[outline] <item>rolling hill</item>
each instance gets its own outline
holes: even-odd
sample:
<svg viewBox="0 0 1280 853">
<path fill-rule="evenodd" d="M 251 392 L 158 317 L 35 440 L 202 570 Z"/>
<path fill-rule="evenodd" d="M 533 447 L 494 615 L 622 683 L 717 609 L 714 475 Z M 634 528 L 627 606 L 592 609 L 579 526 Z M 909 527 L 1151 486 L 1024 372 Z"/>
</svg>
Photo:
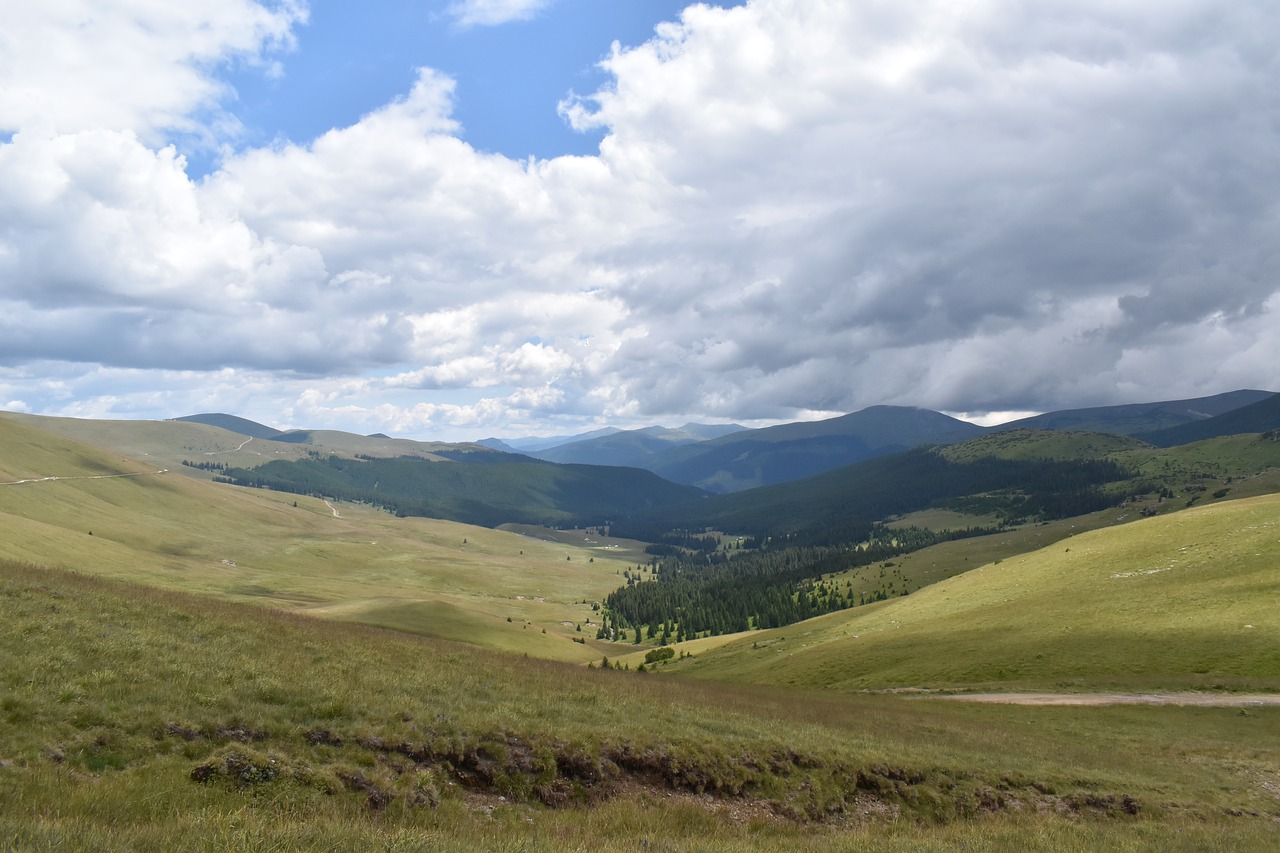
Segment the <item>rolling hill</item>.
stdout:
<svg viewBox="0 0 1280 853">
<path fill-rule="evenodd" d="M 651 469 L 654 459 L 672 448 L 696 444 L 742 431 L 742 427 L 735 425 L 706 425 L 690 423 L 676 429 L 657 426 L 634 430 L 627 430 L 564 444 L 538 451 L 525 451 L 531 456 L 551 462 L 634 467 Z"/>
<path fill-rule="evenodd" d="M 358 504 L 327 505 L 321 499 L 210 483 L 35 428 L 9 417 L 0 422 L 0 559 L 67 567 L 125 580 L 343 620 L 361 622 L 545 657 L 584 661 L 615 651 L 611 644 L 572 641 L 584 638 L 575 626 L 590 623 L 595 615 L 587 601 L 600 600 L 621 583 L 618 572 L 636 558 L 635 543 L 579 537 L 554 542 L 446 521 L 396 517 Z M 185 428 L 208 431 L 215 428 L 184 423 Z"/>
<path fill-rule="evenodd" d="M 642 511 L 618 526 L 634 537 L 656 541 L 665 530 L 710 528 L 755 537 L 786 536 L 803 541 L 822 530 L 815 541 L 837 541 L 839 530 L 933 507 L 955 506 L 975 517 L 974 524 L 989 524 L 978 517 L 1063 517 L 1117 503 L 1127 496 L 1167 490 L 1181 494 L 1196 483 L 1254 476 L 1280 465 L 1280 443 L 1255 434 L 1229 436 L 1186 447 L 1154 448 L 1135 437 L 1050 430 L 1010 430 L 990 433 L 963 442 L 883 456 L 803 479 L 731 494 L 714 495 L 693 504 Z"/>
<path fill-rule="evenodd" d="M 1276 392 L 1255 390 L 1238 390 L 1200 398 L 1064 410 L 1051 412 L 1003 424 L 993 429 L 1057 429 L 1125 435 L 1132 435 L 1199 422 L 1260 401 L 1272 396 Z"/>
<path fill-rule="evenodd" d="M 1251 433 L 1260 433 L 1280 429 L 1280 394 L 1276 394 L 1249 405 L 1232 410 L 1208 419 L 1156 431 L 1144 433 L 1138 436 L 1149 443 L 1162 447 L 1170 447 L 1223 436 Z"/>
<path fill-rule="evenodd" d="M 509 438 L 504 440 L 496 439 L 486 439 L 477 443 L 490 447 L 495 442 L 516 452 L 530 453 L 548 449 L 566 444 L 589 440 L 609 435 L 621 431 L 615 427 L 605 427 L 579 434 L 538 437 Z"/>
<path fill-rule="evenodd" d="M 564 526 L 602 525 L 641 510 L 687 503 L 703 494 L 695 488 L 671 483 L 641 469 L 580 465 L 558 465 L 518 456 L 499 456 L 486 449 L 478 462 L 438 462 L 411 457 L 346 459 L 333 456 L 288 462 L 274 461 L 252 469 L 226 468 L 220 477 L 236 484 L 371 503 L 400 514 L 445 519 L 493 527 L 506 523 Z"/>
<path fill-rule="evenodd" d="M 947 444 L 983 433 L 980 427 L 929 410 L 902 407 L 876 406 L 846 416 L 820 421 L 785 424 L 761 429 L 743 431 L 691 445 L 674 448 L 652 459 L 646 467 L 670 481 L 695 485 L 710 492 L 731 492 L 796 480 L 849 464 L 927 444 Z"/>
<path fill-rule="evenodd" d="M 77 419 L 0 412 L 0 418 L 138 459 L 152 461 L 187 476 L 212 479 L 210 466 L 255 467 L 270 461 L 293 461 L 311 458 L 318 453 L 352 459 L 361 456 L 386 458 L 411 456 L 438 461 L 447 459 L 477 461 L 501 455 L 479 445 L 418 441 L 322 430 L 295 430 L 279 433 L 273 438 L 259 438 L 216 425 L 183 419 L 160 421 Z M 210 415 L 209 420 L 252 430 L 251 422 L 226 415 Z"/>
<path fill-rule="evenodd" d="M 860 461 L 925 445 L 948 445 L 990 432 L 1031 429 L 1134 435 L 1168 427 L 1189 427 L 1275 396 L 1269 391 L 1241 390 L 1201 398 L 1056 411 L 986 429 L 933 411 L 906 407 L 876 406 L 844 416 L 821 421 L 789 423 L 758 430 L 737 430 L 721 436 L 687 427 L 673 433 L 658 427 L 557 440 L 550 450 L 521 446 L 519 450 L 550 461 L 642 467 L 675 482 L 694 485 L 714 493 L 726 493 L 797 480 Z M 1234 421 L 1234 432 L 1259 432 L 1275 427 Z M 1201 438 L 1232 433 L 1221 428 L 1214 432 L 1193 433 Z"/>
<path fill-rule="evenodd" d="M 1228 500 L 1079 535 L 1027 554 L 1009 554 L 905 596 L 748 636 L 713 650 L 705 639 L 679 645 L 659 676 L 581 666 L 632 649 L 574 629 L 601 617 L 588 602 L 623 584 L 621 544 L 562 532 L 556 542 L 444 521 L 396 517 L 363 506 L 207 482 L 68 435 L 93 431 L 120 446 L 164 448 L 163 454 L 243 454 L 260 444 L 316 466 L 318 445 L 267 442 L 199 423 L 80 424 L 0 416 L 0 726 L 0 833 L 16 849 L 226 849 L 637 849 L 853 849 L 1269 849 L 1276 836 L 1280 716 L 1274 708 L 973 706 L 930 698 L 933 690 L 1160 691 L 1280 691 L 1280 495 Z M 1034 471 L 1061 486 L 1099 457 L 1154 483 L 1218 477 L 1234 498 L 1280 448 L 1271 436 L 1239 435 L 1159 451 L 1127 438 L 1017 430 L 929 451 L 890 456 L 849 468 L 881 479 L 814 481 L 689 502 L 686 509 L 766 498 L 736 510 L 801 518 L 848 488 L 832 520 L 882 499 L 917 502 L 913 489 L 989 488 Z M 396 471 L 502 471 L 503 456 L 484 452 L 485 463 L 347 457 L 341 464 L 396 477 Z M 875 565 L 826 576 L 829 587 L 874 582 Z M 441 446 L 440 455 L 478 453 L 473 447 Z"/>
<path fill-rule="evenodd" d="M 1079 709 L 974 707 L 896 697 L 783 692 L 553 664 L 403 634 L 327 622 L 0 561 L 0 593 L 7 631 L 0 632 L 0 712 L 5 734 L 0 779 L 0 828 L 13 849 L 342 849 L 769 850 L 929 850 L 1266 849 L 1280 811 L 1266 782 L 1273 778 L 1280 717 L 1263 709 Z"/>
<path fill-rule="evenodd" d="M 239 416 L 222 413 L 203 413 L 175 418 L 174 421 L 196 423 L 216 427 L 249 437 L 263 439 L 274 439 L 286 432 Z"/>
<path fill-rule="evenodd" d="M 1189 689 L 1280 690 L 1280 620 L 1273 605 L 1280 593 L 1280 494 L 1223 503 L 1081 534 L 1032 553 L 1008 558 L 892 600 L 761 633 L 672 665 L 674 671 L 701 678 L 838 690 L 905 688 L 933 689 L 1094 690 L 1185 690 Z"/>
</svg>

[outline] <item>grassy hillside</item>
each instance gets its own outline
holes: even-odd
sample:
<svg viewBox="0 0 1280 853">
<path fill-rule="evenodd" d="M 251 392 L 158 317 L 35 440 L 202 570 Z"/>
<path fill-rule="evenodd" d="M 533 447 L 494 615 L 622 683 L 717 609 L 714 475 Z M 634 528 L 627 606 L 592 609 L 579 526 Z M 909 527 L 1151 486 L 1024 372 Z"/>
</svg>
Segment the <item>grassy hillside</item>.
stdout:
<svg viewBox="0 0 1280 853">
<path fill-rule="evenodd" d="M 953 445 L 939 448 L 936 452 L 944 458 L 956 463 L 967 463 L 986 458 L 997 458 L 1022 461 L 1042 459 L 1061 460 L 1095 459 L 1118 453 L 1145 449 L 1147 445 L 1138 439 L 1102 433 L 1064 430 L 1016 429 L 1001 431 Z"/>
<path fill-rule="evenodd" d="M 1272 495 L 1218 504 L 1081 534 L 1035 552 L 1005 559 L 893 600 L 754 635 L 694 659 L 672 664 L 674 670 L 705 678 L 847 690 L 901 688 L 1057 690 L 1134 689 L 1280 689 L 1280 621 L 1274 604 L 1280 594 L 1280 496 Z"/>
<path fill-rule="evenodd" d="M 1205 420 L 1142 434 L 1141 438 L 1158 446 L 1167 447 L 1190 443 L 1214 437 L 1247 433 L 1260 433 L 1280 429 L 1280 393 L 1255 403 Z"/>
<path fill-rule="evenodd" d="M 450 638 L 547 657 L 584 661 L 612 653 L 612 645 L 595 642 L 590 603 L 618 586 L 626 557 L 598 542 L 546 542 L 515 534 L 430 519 L 400 519 L 367 507 L 341 503 L 334 509 L 317 499 L 208 483 L 159 469 L 0 418 L 0 481 L 35 480 L 0 486 L 0 557 L 62 566 L 150 584 Z"/>
<path fill-rule="evenodd" d="M 1124 435 L 1132 435 L 1199 422 L 1257 402 L 1273 395 L 1271 391 L 1249 390 L 1237 390 L 1207 397 L 1170 401 L 1152 402 L 1056 411 L 1004 424 L 994 429 L 1043 429 L 1084 431 Z"/>
<path fill-rule="evenodd" d="M 1096 500 L 1080 500 L 1079 514 L 1130 495 L 1165 491 L 1181 496 L 1178 503 L 1203 491 L 1205 499 L 1222 487 L 1234 496 L 1240 488 L 1236 481 L 1280 468 L 1280 443 L 1274 436 L 1246 435 L 1223 437 L 1174 448 L 1154 448 L 1135 438 L 1094 433 L 1042 430 L 1009 430 L 938 448 L 924 448 L 870 460 L 805 479 L 728 495 L 717 495 L 674 511 L 654 510 L 627 522 L 634 535 L 655 539 L 668 529 L 705 527 L 763 537 L 849 527 L 931 509 L 954 511 L 943 527 L 988 526 L 1011 514 L 1041 507 L 1058 516 L 1071 513 L 1072 496 Z M 1100 464 L 1119 468 L 1098 468 L 1096 477 L 1088 475 L 1089 466 Z"/>
<path fill-rule="evenodd" d="M 185 466 L 182 462 L 217 463 L 235 467 L 255 467 L 274 460 L 291 461 L 309 458 L 317 452 L 351 458 L 360 455 L 379 457 L 413 456 L 442 461 L 447 453 L 469 452 L 489 455 L 476 445 L 460 445 L 371 437 L 336 431 L 294 432 L 281 434 L 290 437 L 290 441 L 270 440 L 249 436 L 210 424 L 176 420 L 165 421 L 107 420 L 60 418 L 0 412 L 0 422 L 18 424 L 137 459 L 149 461 L 187 476 L 210 480 L 212 473 Z"/>
<path fill-rule="evenodd" d="M 253 469 L 228 469 L 223 475 L 239 484 L 374 503 L 402 515 L 442 518 L 488 526 L 512 523 L 585 526 L 602 524 L 638 510 L 687 502 L 703 494 L 697 489 L 672 483 L 640 469 L 582 465 L 560 465 L 486 451 L 479 463 L 434 462 L 410 457 L 354 460 L 333 456 L 289 462 L 275 461 Z"/>
<path fill-rule="evenodd" d="M 926 447 L 870 460 L 802 480 L 726 495 L 716 495 L 691 505 L 657 509 L 640 514 L 623 525 L 633 537 L 655 540 L 668 529 L 682 527 L 697 529 L 705 527 L 763 539 L 767 536 L 826 542 L 858 541 L 873 521 L 949 503 L 963 497 L 1000 492 L 995 502 L 1011 516 L 1022 502 L 1025 515 L 1054 502 L 1056 515 L 1071 514 L 1067 505 L 1073 496 L 1080 496 L 1078 512 L 1093 511 L 1117 499 L 1102 497 L 1096 487 L 1112 482 L 1129 480 L 1129 473 L 1106 460 L 1088 456 L 1064 458 L 1032 454 L 1029 458 L 986 452 L 963 456 L 967 443 L 944 452 Z M 986 444 L 1002 442 L 999 436 L 977 440 Z M 1045 433 L 1057 442 L 1057 434 Z"/>
<path fill-rule="evenodd" d="M 282 434 L 283 431 L 260 423 L 237 416 L 223 413 L 201 413 L 172 419 L 183 422 L 198 423 L 221 428 L 249 437 L 264 439 L 272 439 Z"/>
<path fill-rule="evenodd" d="M 930 546 L 969 556 L 1018 554 L 1088 526 L 1166 513 L 1194 505 L 1276 491 L 1280 483 L 1280 443 L 1263 436 L 1239 436 L 1168 451 L 1153 449 L 1136 439 L 1088 433 L 1021 430 L 995 434 L 944 448 L 916 450 L 871 461 L 798 482 L 709 499 L 619 522 L 615 529 L 633 537 L 663 542 L 655 583 L 630 586 L 609 595 L 601 637 L 687 641 L 698 636 L 777 627 L 899 595 L 982 564 L 980 560 L 923 569 L 922 560 L 907 555 Z M 941 540 L 974 538 L 970 545 L 950 547 Z M 704 527 L 733 535 L 703 535 Z"/>
<path fill-rule="evenodd" d="M 13 849 L 142 850 L 169 849 L 724 850 L 1008 850 L 1263 849 L 1274 837 L 1280 714 L 1271 711 L 1177 708 L 978 708 L 898 699 L 790 694 L 537 662 L 407 635 L 343 625 L 0 562 L 0 597 L 6 617 L 0 640 L 0 836 Z"/>
</svg>

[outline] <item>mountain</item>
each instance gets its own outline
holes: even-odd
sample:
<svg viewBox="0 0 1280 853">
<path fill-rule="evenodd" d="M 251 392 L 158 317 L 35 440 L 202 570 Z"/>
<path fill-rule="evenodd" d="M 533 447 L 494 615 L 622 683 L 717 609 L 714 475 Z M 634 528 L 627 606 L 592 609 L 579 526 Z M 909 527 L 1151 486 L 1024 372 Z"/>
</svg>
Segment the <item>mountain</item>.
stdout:
<svg viewBox="0 0 1280 853">
<path fill-rule="evenodd" d="M 694 444 L 743 431 L 740 425 L 706 425 L 690 423 L 676 429 L 654 426 L 641 429 L 615 432 L 608 435 L 577 441 L 538 451 L 526 451 L 531 455 L 544 460 L 560 463 L 574 463 L 649 468 L 653 458 L 675 447 Z"/>
<path fill-rule="evenodd" d="M 477 445 L 501 452 L 516 454 L 522 452 L 499 438 L 490 437 L 475 442 Z"/>
<path fill-rule="evenodd" d="M 974 515 L 1003 516 L 1011 521 L 1044 515 L 1060 516 L 1097 510 L 1122 498 L 1101 494 L 1098 487 L 1130 478 L 1129 471 L 1116 464 L 1088 457 L 1064 458 L 986 454 L 951 456 L 950 448 L 920 447 L 880 456 L 798 480 L 708 497 L 693 504 L 653 508 L 615 526 L 619 535 L 656 542 L 670 529 L 700 530 L 707 528 L 763 539 L 772 537 L 803 544 L 860 541 L 877 521 L 974 496 L 991 496 L 977 499 L 981 506 L 967 507 Z"/>
<path fill-rule="evenodd" d="M 565 436 L 511 438 L 499 440 L 516 452 L 526 453 L 539 451 L 566 444 L 605 436 L 620 431 L 614 427 L 606 427 L 599 429 L 575 435 Z M 496 441 L 499 439 L 489 439 L 485 441 Z"/>
<path fill-rule="evenodd" d="M 875 406 L 851 414 L 816 422 L 800 422 L 737 432 L 700 443 L 676 447 L 654 458 L 646 468 L 671 481 L 694 485 L 714 493 L 736 492 L 760 486 L 792 481 L 874 457 L 887 455 L 925 444 L 951 444 L 985 433 L 983 428 L 933 411 L 911 407 Z"/>
<path fill-rule="evenodd" d="M 415 457 L 346 459 L 336 456 L 272 462 L 251 469 L 229 468 L 221 472 L 224 479 L 235 484 L 379 505 L 401 515 L 445 519 L 490 527 L 506 523 L 534 524 L 547 526 L 598 525 L 646 509 L 687 503 L 703 495 L 697 488 L 671 483 L 640 469 L 582 465 L 562 465 L 500 453 L 471 445 L 475 450 L 444 451 L 445 462 Z"/>
<path fill-rule="evenodd" d="M 1021 429 L 1061 429 L 1126 435 L 1132 435 L 1181 426 L 1206 420 L 1274 396 L 1275 392 L 1256 390 L 1238 390 L 1201 398 L 1055 411 L 1002 424 L 996 430 Z"/>
<path fill-rule="evenodd" d="M 276 439 L 284 432 L 245 418 L 223 413 L 201 413 L 171 419 L 174 421 L 194 423 L 217 427 L 239 434 L 259 439 Z"/>
<path fill-rule="evenodd" d="M 1159 447 L 1169 447 L 1217 437 L 1250 433 L 1260 433 L 1280 428 L 1280 394 L 1273 394 L 1259 401 L 1210 418 L 1165 429 L 1144 433 L 1137 436 Z"/>
<path fill-rule="evenodd" d="M 799 544 L 856 541 L 873 523 L 925 509 L 946 510 L 972 520 L 957 525 L 977 527 L 1079 515 L 1115 505 L 1130 495 L 1175 494 L 1187 503 L 1272 490 L 1265 482 L 1246 488 L 1244 481 L 1270 470 L 1280 470 L 1280 442 L 1253 435 L 1223 437 L 1187 448 L 1157 449 L 1135 437 L 1053 430 L 1015 430 L 988 434 L 960 443 L 938 447 L 923 447 L 870 459 L 802 479 L 728 494 L 713 495 L 692 503 L 642 511 L 614 526 L 618 535 L 655 542 L 674 529 L 699 531 L 708 528 L 762 540 L 768 536 Z"/>
</svg>

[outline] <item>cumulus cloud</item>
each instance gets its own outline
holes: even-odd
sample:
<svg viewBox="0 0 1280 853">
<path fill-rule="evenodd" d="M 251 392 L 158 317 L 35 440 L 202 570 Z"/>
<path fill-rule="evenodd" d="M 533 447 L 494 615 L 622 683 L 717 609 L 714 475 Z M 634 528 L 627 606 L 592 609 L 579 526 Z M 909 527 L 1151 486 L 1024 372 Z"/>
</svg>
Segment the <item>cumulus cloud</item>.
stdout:
<svg viewBox="0 0 1280 853">
<path fill-rule="evenodd" d="M 306 6 L 299 0 L 283 0 L 269 8 L 249 0 L 221 0 L 217 3 L 172 3 L 161 0 L 43 0 L 39 3 L 5 2 L 0 47 L 0 129 L 53 133 L 92 130 L 128 130 L 154 143 L 165 130 L 205 131 L 193 115 L 202 108 L 215 107 L 229 90 L 207 71 L 209 66 L 230 61 L 265 62 L 269 53 L 292 45 L 292 26 L 307 20 Z"/>
<path fill-rule="evenodd" d="M 228 153 L 219 171 L 196 183 L 164 135 L 200 127 L 221 96 L 217 64 L 286 47 L 305 12 L 288 3 L 269 10 L 245 0 L 194 13 L 139 1 L 124 6 L 50 5 L 51 12 L 24 11 L 0 37 L 0 126 L 17 132 L 0 147 L 0 367 L 8 366 L 1 393 L 38 411 L 169 412 L 223 408 L 268 421 L 455 437 L 616 421 L 793 418 L 890 402 L 977 413 L 1180 397 L 1272 383 L 1280 345 L 1273 317 L 1279 304 L 1280 186 L 1280 9 L 1266 0 L 1104 3 L 1097 0 L 865 3 L 757 0 L 729 9 L 692 5 L 642 46 L 615 45 L 602 64 L 610 84 L 559 107 L 575 127 L 606 131 L 598 155 L 521 161 L 475 151 L 458 137 L 452 79 L 425 67 L 403 96 L 317 138 Z M 541 3 L 455 3 L 457 21 L 481 25 L 535 13 Z M 250 408 L 237 387 L 257 388 L 277 411 Z M 138 376 L 172 389 L 158 398 Z"/>
<path fill-rule="evenodd" d="M 455 20 L 459 26 L 492 26 L 531 18 L 544 8 L 550 4 L 551 0 L 461 0 L 448 6 L 448 12 Z"/>
</svg>

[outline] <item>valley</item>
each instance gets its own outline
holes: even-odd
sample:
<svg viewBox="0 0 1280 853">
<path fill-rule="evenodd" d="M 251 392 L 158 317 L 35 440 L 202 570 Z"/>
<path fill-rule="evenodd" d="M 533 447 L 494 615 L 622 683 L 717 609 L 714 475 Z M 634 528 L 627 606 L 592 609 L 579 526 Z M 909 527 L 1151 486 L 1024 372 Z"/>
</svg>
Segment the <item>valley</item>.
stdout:
<svg viewBox="0 0 1280 853">
<path fill-rule="evenodd" d="M 536 849 L 632 849 L 640 836 L 662 849 L 1136 849 L 1266 849 L 1280 824 L 1279 732 L 1280 444 L 1273 432 L 1231 434 L 1163 448 L 1123 434 L 1006 428 L 945 445 L 903 450 L 792 481 L 723 495 L 690 493 L 635 469 L 530 461 L 488 448 L 318 432 L 249 436 L 203 422 L 95 422 L 0 415 L 0 598 L 6 618 L 0 669 L 0 828 L 24 850 L 46 839 L 89 850 L 170 847 L 205 820 L 212 846 L 392 846 L 410 837 L 442 847 L 501 849 L 524 837 Z M 271 462 L 275 489 L 218 482 Z M 549 509 L 565 524 L 531 523 Z M 58 814 L 34 818 L 55 797 Z"/>
</svg>

